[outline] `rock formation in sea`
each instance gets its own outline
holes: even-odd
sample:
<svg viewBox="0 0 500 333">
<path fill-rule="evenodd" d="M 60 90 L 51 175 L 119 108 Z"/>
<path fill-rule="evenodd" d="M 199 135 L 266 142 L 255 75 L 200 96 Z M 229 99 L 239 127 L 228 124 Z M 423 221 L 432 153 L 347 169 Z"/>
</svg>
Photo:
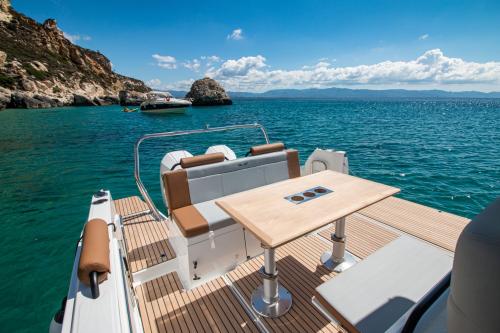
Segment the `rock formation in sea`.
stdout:
<svg viewBox="0 0 500 333">
<path fill-rule="evenodd" d="M 72 44 L 58 27 L 54 19 L 48 19 L 41 24 L 11 8 L 10 0 L 0 0 L 0 109 L 5 107 L 14 108 L 39 108 L 72 105 L 102 105 L 115 104 L 119 102 L 119 91 L 125 91 L 125 95 L 134 96 L 134 101 L 142 100 L 150 89 L 142 81 L 121 75 L 113 72 L 111 62 L 101 53 Z"/>
<path fill-rule="evenodd" d="M 205 77 L 205 78 L 197 80 L 192 84 L 190 91 L 186 94 L 186 98 L 191 99 L 194 106 L 202 106 L 225 105 L 231 105 L 232 101 L 229 96 L 221 85 L 217 82 L 211 78 Z"/>
<path fill-rule="evenodd" d="M 141 104 L 145 99 L 146 98 L 146 94 L 142 92 L 138 91 L 126 90 L 121 90 L 119 93 L 118 100 L 119 98 L 119 104 L 123 106 L 137 106 Z"/>
</svg>

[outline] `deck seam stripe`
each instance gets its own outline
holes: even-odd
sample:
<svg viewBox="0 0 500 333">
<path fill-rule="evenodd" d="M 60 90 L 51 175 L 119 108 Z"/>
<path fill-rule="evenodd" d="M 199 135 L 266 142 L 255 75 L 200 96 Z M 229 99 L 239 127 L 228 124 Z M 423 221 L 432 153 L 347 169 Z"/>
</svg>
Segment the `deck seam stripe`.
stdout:
<svg viewBox="0 0 500 333">
<path fill-rule="evenodd" d="M 199 295 L 199 297 L 205 306 L 208 311 L 211 315 L 214 322 L 219 332 L 223 332 L 227 330 L 224 325 L 220 320 L 220 319 L 215 310 L 213 307 L 212 303 L 210 302 L 209 295 L 205 295 L 203 288 L 197 287 L 192 290 Z"/>
<path fill-rule="evenodd" d="M 178 301 L 176 295 L 177 291 L 173 286 L 171 281 L 172 275 L 168 274 L 163 276 L 162 276 L 160 280 L 163 284 L 166 289 L 166 295 L 162 297 L 163 301 L 166 302 L 167 298 L 172 307 L 172 310 L 175 315 L 175 319 L 178 323 L 182 331 L 187 330 L 189 333 L 188 325 L 185 318 L 182 314 L 181 306 Z"/>
<path fill-rule="evenodd" d="M 209 300 L 216 311 L 218 313 L 223 325 L 228 332 L 235 330 L 234 324 L 229 320 L 229 316 L 227 312 L 225 311 L 221 311 L 221 307 L 219 302 L 218 299 L 220 297 L 217 293 L 217 291 L 211 290 L 212 283 L 211 281 L 204 284 L 202 285 L 198 288 L 203 288 L 203 289 L 208 297 Z"/>
<path fill-rule="evenodd" d="M 256 332 L 260 332 L 254 321 L 252 317 L 248 315 L 244 308 L 233 293 L 232 292 L 230 287 L 227 283 L 227 278 L 223 275 L 222 275 L 220 280 L 218 280 L 220 284 L 223 284 L 224 286 L 223 290 L 227 297 L 227 298 L 232 305 L 238 309 L 238 311 L 237 311 L 239 315 L 244 321 L 249 323 L 249 325 L 252 325 L 252 331 Z"/>
<path fill-rule="evenodd" d="M 173 274 L 174 282 L 177 288 L 180 292 L 179 293 L 186 307 L 193 311 L 189 311 L 188 309 L 188 313 L 195 327 L 196 331 L 200 333 L 204 332 L 204 328 L 199 326 L 199 324 L 200 326 L 202 321 L 199 317 L 195 305 L 191 302 L 187 292 L 182 289 L 182 285 L 179 280 L 177 274 Z"/>
<path fill-rule="evenodd" d="M 239 328 L 243 330 L 244 331 L 248 331 L 246 330 L 250 329 L 246 324 L 243 328 L 241 325 L 246 322 L 244 318 L 241 315 L 241 314 L 235 306 L 231 306 L 232 304 L 231 299 L 226 298 L 221 296 L 220 298 L 220 302 L 225 305 L 226 308 L 230 309 L 234 319 L 235 319 L 237 323 L 240 323 Z M 225 295 L 227 293 L 225 293 L 227 286 L 225 283 L 220 283 L 225 281 L 220 277 L 218 278 L 213 280 L 214 287 L 218 288 L 218 289 L 221 295 Z"/>
<path fill-rule="evenodd" d="M 259 318 L 257 313 L 252 309 L 251 305 L 247 303 L 244 297 L 239 290 L 238 287 L 233 284 L 231 280 L 227 277 L 227 273 L 221 277 L 228 287 L 231 292 L 236 298 L 238 302 L 243 308 L 244 310 L 261 333 L 269 333 L 269 331 L 264 323 Z"/>
</svg>

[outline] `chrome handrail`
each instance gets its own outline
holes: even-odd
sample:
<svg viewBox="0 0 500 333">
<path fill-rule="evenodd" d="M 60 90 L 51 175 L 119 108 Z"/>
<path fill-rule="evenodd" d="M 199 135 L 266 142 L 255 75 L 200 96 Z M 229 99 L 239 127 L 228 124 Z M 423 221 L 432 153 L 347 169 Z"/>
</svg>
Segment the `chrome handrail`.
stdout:
<svg viewBox="0 0 500 333">
<path fill-rule="evenodd" d="M 134 148 L 134 164 L 135 168 L 134 173 L 135 178 L 138 189 L 149 208 L 151 213 L 156 220 L 160 221 L 164 219 L 164 215 L 157 209 L 152 200 L 140 177 L 140 163 L 139 148 L 141 143 L 146 140 L 154 138 L 178 136 L 214 132 L 219 132 L 240 129 L 259 128 L 261 131 L 267 143 L 269 143 L 269 139 L 266 131 L 262 124 L 254 123 L 252 124 L 233 125 L 229 126 L 210 128 L 208 124 L 206 128 L 193 130 L 165 132 L 149 134 L 144 135 L 136 141 Z"/>
</svg>

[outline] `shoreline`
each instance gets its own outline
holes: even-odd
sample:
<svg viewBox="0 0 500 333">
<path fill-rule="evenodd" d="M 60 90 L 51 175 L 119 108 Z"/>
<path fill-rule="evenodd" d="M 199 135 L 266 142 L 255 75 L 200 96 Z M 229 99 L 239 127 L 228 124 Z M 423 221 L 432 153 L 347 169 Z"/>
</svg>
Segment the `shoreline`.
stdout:
<svg viewBox="0 0 500 333">
<path fill-rule="evenodd" d="M 317 102 L 321 101 L 330 102 L 396 102 L 428 102 L 467 101 L 499 101 L 500 97 L 397 97 L 358 97 L 354 98 L 350 97 L 341 98 L 303 97 L 234 97 L 232 101 L 298 101 L 312 101 Z M 113 104 L 95 105 L 77 105 L 71 104 L 58 106 L 40 107 L 30 107 L 26 108 L 20 107 L 14 108 L 10 107 L 0 108 L 0 112 L 12 110 L 41 110 L 50 109 L 73 108 L 98 107 L 106 107 L 113 106 L 128 107 L 141 105 L 132 103 L 131 104 L 111 103 Z M 193 105 L 192 108 L 205 108 L 209 106 L 199 106 Z M 221 106 L 228 106 L 226 105 L 218 105 Z"/>
</svg>

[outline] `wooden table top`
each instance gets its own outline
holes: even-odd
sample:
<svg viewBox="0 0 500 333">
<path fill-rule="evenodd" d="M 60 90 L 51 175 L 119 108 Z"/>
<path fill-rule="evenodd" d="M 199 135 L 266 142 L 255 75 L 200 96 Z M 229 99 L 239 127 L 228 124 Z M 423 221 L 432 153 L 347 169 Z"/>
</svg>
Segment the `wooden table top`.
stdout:
<svg viewBox="0 0 500 333">
<path fill-rule="evenodd" d="M 215 203 L 234 219 L 255 235 L 264 245 L 273 248 L 280 246 L 328 224 L 338 219 L 346 216 L 399 192 L 397 188 L 337 172 L 327 170 L 313 174 L 287 180 L 216 199 Z M 284 198 L 320 186 L 333 191 L 297 204 Z"/>
</svg>

